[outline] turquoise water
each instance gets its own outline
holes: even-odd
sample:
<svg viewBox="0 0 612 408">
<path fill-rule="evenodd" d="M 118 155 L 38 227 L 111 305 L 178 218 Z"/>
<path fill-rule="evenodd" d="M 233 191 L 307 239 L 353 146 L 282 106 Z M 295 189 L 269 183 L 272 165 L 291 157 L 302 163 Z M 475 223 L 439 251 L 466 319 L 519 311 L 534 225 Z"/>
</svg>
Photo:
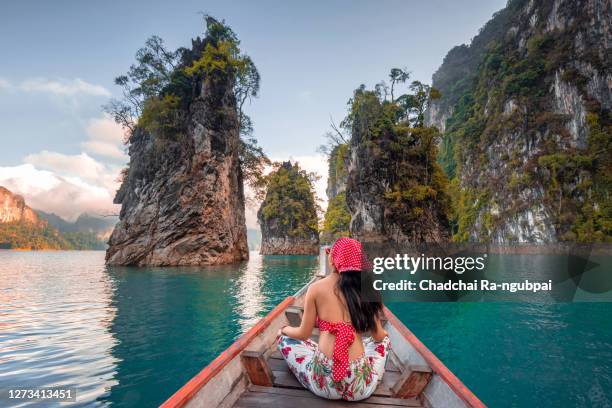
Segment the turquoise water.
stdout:
<svg viewBox="0 0 612 408">
<path fill-rule="evenodd" d="M 162 402 L 282 299 L 291 294 L 307 281 L 318 266 L 317 257 L 262 257 L 252 252 L 250 262 L 238 266 L 203 268 L 104 268 L 104 252 L 22 252 L 0 251 L 0 390 L 15 387 L 76 386 L 78 390 L 77 404 L 61 406 L 102 406 L 125 407 L 156 406 Z M 612 407 L 612 303 L 553 304 L 541 305 L 514 303 L 395 303 L 388 305 L 434 353 L 490 407 Z"/>
</svg>

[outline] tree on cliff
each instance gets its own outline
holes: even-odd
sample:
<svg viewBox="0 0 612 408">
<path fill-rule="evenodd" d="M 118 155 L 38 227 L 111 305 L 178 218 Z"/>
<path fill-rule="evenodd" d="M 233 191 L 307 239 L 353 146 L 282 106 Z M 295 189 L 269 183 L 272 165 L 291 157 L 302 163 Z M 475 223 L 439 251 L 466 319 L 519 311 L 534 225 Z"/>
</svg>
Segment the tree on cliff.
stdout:
<svg viewBox="0 0 612 408">
<path fill-rule="evenodd" d="M 285 245 L 301 247 L 307 245 L 309 253 L 318 253 L 318 219 L 317 212 L 318 208 L 315 199 L 314 186 L 317 176 L 301 169 L 297 163 L 285 162 L 274 164 L 275 170 L 266 176 L 266 194 L 258 213 L 258 219 L 262 229 L 262 253 L 279 253 L 266 248 L 277 245 L 272 241 L 276 240 L 290 243 Z"/>
<path fill-rule="evenodd" d="M 115 265 L 207 265 L 237 262 L 248 258 L 245 218 L 244 180 L 258 188 L 263 182 L 263 169 L 267 159 L 252 137 L 252 123 L 243 110 L 246 102 L 259 92 L 259 75 L 251 59 L 240 51 L 238 38 L 227 25 L 207 16 L 205 37 L 192 39 L 191 47 L 168 52 L 160 38 L 154 37 L 137 53 L 137 61 L 124 76 L 117 78 L 117 83 L 124 89 L 124 100 L 112 102 L 108 109 L 127 130 L 130 160 L 114 202 L 122 205 L 119 222 L 111 235 L 106 256 L 107 263 Z"/>
<path fill-rule="evenodd" d="M 432 99 L 440 97 L 436 89 L 414 80 L 405 94 L 387 100 L 379 89 L 368 90 L 362 85 L 356 90 L 349 102 L 349 113 L 340 125 L 351 132 L 351 148 L 355 168 L 349 175 L 346 196 L 347 203 L 352 215 L 351 234 L 367 240 L 364 223 L 373 219 L 374 225 L 367 227 L 377 229 L 377 239 L 390 239 L 400 242 L 442 241 L 448 239 L 448 217 L 449 205 L 446 176 L 436 162 L 438 140 L 440 136 L 436 128 L 423 126 L 423 114 Z M 394 69 L 390 75 L 396 85 L 409 79 L 405 71 Z M 373 214 L 362 214 L 369 209 L 376 208 Z"/>
<path fill-rule="evenodd" d="M 121 87 L 123 96 L 121 100 L 112 99 L 104 108 L 126 131 L 126 143 L 129 143 L 137 127 L 166 137 L 177 137 L 177 129 L 184 131 L 184 125 L 190 103 L 197 95 L 196 87 L 203 75 L 232 75 L 241 137 L 240 157 L 242 170 L 246 181 L 256 188 L 262 188 L 264 166 L 270 163 L 256 139 L 252 137 L 253 129 L 252 119 L 244 112 L 245 103 L 258 96 L 261 76 L 251 58 L 241 52 L 239 46 L 240 42 L 230 27 L 210 16 L 205 16 L 206 32 L 204 39 L 198 37 L 194 40 L 192 49 L 182 47 L 173 51 L 168 49 L 160 37 L 152 36 L 136 54 L 136 63 L 131 66 L 127 73 L 115 78 L 115 83 Z"/>
<path fill-rule="evenodd" d="M 349 210 L 346 203 L 346 193 L 342 192 L 329 200 L 327 209 L 324 217 L 322 233 L 323 233 L 322 240 L 329 243 L 333 242 L 336 239 L 341 237 L 350 235 L 349 230 L 350 222 L 351 218 Z"/>
</svg>

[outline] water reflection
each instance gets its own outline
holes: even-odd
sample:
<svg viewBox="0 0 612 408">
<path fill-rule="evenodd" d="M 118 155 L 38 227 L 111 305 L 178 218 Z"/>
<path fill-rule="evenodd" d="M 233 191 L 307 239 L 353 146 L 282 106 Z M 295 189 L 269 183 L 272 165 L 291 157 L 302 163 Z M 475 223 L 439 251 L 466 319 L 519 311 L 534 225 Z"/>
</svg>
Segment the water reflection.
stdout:
<svg viewBox="0 0 612 408">
<path fill-rule="evenodd" d="M 281 300 L 306 282 L 316 268 L 316 256 L 294 261 L 291 256 L 269 259 L 252 252 L 250 260 L 240 264 L 209 267 L 143 268 L 119 267 L 106 268 L 115 285 L 111 304 L 118 310 L 110 328 L 117 341 L 109 351 L 118 362 L 116 376 L 118 383 L 111 387 L 110 392 L 100 397 L 98 403 L 129 407 L 159 405 L 198 372 Z"/>
<path fill-rule="evenodd" d="M 111 332 L 111 323 L 116 315 L 116 310 L 111 304 L 113 289 L 113 280 L 100 269 L 100 252 L 22 252 L 0 251 L 0 390 L 18 387 L 78 387 L 78 402 L 75 406 L 88 406 L 108 388 L 117 383 L 115 376 L 118 360 L 108 352 L 117 343 Z M 16 406 L 35 406 L 37 402 L 21 403 Z"/>
<path fill-rule="evenodd" d="M 263 283 L 263 257 L 257 252 L 254 251 L 250 253 L 250 261 L 242 265 L 240 269 L 241 273 L 240 277 L 236 283 L 236 292 L 235 296 L 237 307 L 237 312 L 239 316 L 238 323 L 243 333 L 260 319 L 264 308 L 264 296 L 261 290 Z"/>
<path fill-rule="evenodd" d="M 111 402 L 117 406 L 135 406 L 148 405 L 153 399 L 157 404 L 170 394 L 167 390 L 176 390 L 190 377 L 209 362 L 212 354 L 222 350 L 234 335 L 241 330 L 235 308 L 232 292 L 232 282 L 239 280 L 241 272 L 235 265 L 213 268 L 134 268 L 118 267 L 108 268 L 108 274 L 113 277 L 116 285 L 112 303 L 119 312 L 110 326 L 117 342 L 110 351 L 119 362 L 116 375 L 119 381 L 100 401 Z"/>
<path fill-rule="evenodd" d="M 104 252 L 22 252 L 0 251 L 0 388 L 74 385 L 78 387 L 78 406 L 140 407 L 158 405 L 198 372 L 262 316 L 308 281 L 317 267 L 317 257 L 263 256 L 252 253 L 250 262 L 237 265 L 203 268 L 104 268 Z M 427 303 L 405 302 L 389 306 L 421 340 L 486 403 L 492 406 L 527 406 L 550 407 L 564 406 L 603 407 L 612 404 L 612 334 L 611 303 L 564 304 L 478 303 Z"/>
</svg>

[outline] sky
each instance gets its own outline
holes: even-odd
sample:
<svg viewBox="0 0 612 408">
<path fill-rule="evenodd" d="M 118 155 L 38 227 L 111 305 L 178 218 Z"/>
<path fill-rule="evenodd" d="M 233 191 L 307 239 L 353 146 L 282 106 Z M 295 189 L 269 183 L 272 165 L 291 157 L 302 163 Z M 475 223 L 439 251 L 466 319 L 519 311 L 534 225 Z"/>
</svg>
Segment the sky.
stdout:
<svg viewBox="0 0 612 408">
<path fill-rule="evenodd" d="M 344 117 L 351 92 L 362 83 L 369 87 L 385 79 L 392 67 L 406 67 L 415 79 L 428 83 L 450 48 L 469 41 L 494 13 L 505 6 L 505 0 L 421 1 L 407 0 L 250 1 L 246 0 L 192 1 L 49 1 L 14 0 L 0 2 L 0 48 L 3 54 L 0 75 L 0 184 L 25 196 L 28 205 L 74 220 L 81 212 L 100 214 L 118 213 L 118 208 L 112 204 L 118 174 L 127 162 L 122 129 L 105 116 L 101 107 L 111 98 L 119 96 L 119 90 L 113 83 L 113 78 L 127 71 L 137 51 L 151 35 L 160 35 L 170 48 L 190 45 L 190 39 L 203 33 L 202 13 L 207 13 L 229 24 L 241 40 L 241 49 L 253 59 L 261 75 L 261 93 L 246 110 L 254 122 L 254 135 L 272 160 L 291 159 L 322 176 L 316 187 L 323 208 L 325 204 L 326 161 L 316 149 L 322 144 L 331 118 L 337 123 Z M 255 208 L 247 208 L 247 225 L 255 227 Z"/>
</svg>

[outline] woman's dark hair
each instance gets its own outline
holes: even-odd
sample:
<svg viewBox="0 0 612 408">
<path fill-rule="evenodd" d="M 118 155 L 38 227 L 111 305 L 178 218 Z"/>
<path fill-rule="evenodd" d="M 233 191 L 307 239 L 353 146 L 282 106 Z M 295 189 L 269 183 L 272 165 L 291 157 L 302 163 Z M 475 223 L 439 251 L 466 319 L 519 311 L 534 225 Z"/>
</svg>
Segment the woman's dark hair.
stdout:
<svg viewBox="0 0 612 408">
<path fill-rule="evenodd" d="M 380 292 L 373 290 L 371 275 L 367 272 L 357 272 L 347 271 L 341 273 L 337 285 L 337 287 L 343 295 L 351 318 L 351 322 L 354 328 L 358 332 L 363 332 L 376 329 L 376 318 L 382 314 L 382 302 Z M 363 285 L 364 291 L 361 290 Z"/>
</svg>

